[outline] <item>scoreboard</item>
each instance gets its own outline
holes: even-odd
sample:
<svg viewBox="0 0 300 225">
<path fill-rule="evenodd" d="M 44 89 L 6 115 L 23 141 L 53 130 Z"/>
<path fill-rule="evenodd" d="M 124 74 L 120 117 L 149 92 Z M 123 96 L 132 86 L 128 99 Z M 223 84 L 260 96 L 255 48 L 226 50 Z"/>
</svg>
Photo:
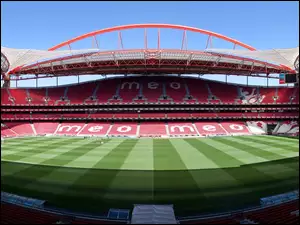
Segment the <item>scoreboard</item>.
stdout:
<svg viewBox="0 0 300 225">
<path fill-rule="evenodd" d="M 296 74 L 279 74 L 279 84 L 286 84 L 295 83 L 299 83 L 299 75 L 298 73 Z"/>
</svg>

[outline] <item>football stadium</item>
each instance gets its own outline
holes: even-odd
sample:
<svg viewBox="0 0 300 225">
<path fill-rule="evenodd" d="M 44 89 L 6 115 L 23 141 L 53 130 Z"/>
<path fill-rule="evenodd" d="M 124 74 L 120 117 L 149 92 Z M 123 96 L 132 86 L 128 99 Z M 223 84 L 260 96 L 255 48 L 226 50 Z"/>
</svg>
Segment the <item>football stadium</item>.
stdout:
<svg viewBox="0 0 300 225">
<path fill-rule="evenodd" d="M 298 60 L 299 48 L 263 50 L 218 33 L 194 27 L 172 24 L 147 23 L 143 24 L 131 24 L 105 28 L 77 36 L 44 50 L 10 48 L 1 46 L 1 72 L 2 76 L 1 107 L 1 223 L 14 224 L 24 223 L 41 224 L 47 223 L 84 224 L 140 223 L 157 224 L 241 224 L 278 223 L 297 224 L 299 213 L 299 76 Z M 132 29 L 138 29 L 143 36 L 144 48 L 127 48 L 122 33 Z M 177 30 L 180 34 L 181 46 L 175 49 L 165 48 L 160 38 L 165 30 Z M 118 49 L 100 50 L 97 37 L 112 32 L 118 37 Z M 189 49 L 187 32 L 206 36 L 203 50 Z M 266 79 L 276 79 L 278 83 L 287 85 L 270 86 L 250 85 L 247 80 L 251 77 Z M 93 39 L 93 48 L 72 49 L 73 44 L 85 39 Z M 58 77 L 78 76 L 78 83 L 58 86 Z M 227 76 L 245 76 L 247 81 L 246 85 L 227 82 Z M 155 30 L 157 42 L 156 48 L 148 47 L 148 30 Z M 49 77 L 57 80 L 57 86 L 39 87 L 38 82 Z M 213 39 L 219 39 L 230 44 L 233 48 L 212 48 Z M 87 75 L 101 75 L 102 79 L 80 82 L 80 77 Z M 18 87 L 18 81 L 34 80 L 36 87 Z M 203 78 L 203 75 L 225 75 L 225 82 Z"/>
</svg>

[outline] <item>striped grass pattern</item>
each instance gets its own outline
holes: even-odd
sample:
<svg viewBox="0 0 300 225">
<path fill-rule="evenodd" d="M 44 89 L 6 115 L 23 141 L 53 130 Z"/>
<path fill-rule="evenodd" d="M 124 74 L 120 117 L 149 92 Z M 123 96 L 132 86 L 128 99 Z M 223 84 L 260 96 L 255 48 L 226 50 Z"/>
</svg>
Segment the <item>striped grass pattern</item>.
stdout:
<svg viewBox="0 0 300 225">
<path fill-rule="evenodd" d="M 299 189 L 299 139 L 270 136 L 237 136 L 232 137 L 173 139 L 128 139 L 122 138 L 104 139 L 69 137 L 31 137 L 5 140 L 1 150 L 1 173 L 2 191 L 5 191 L 46 200 L 52 205 L 80 210 L 100 212 L 106 212 L 109 207 L 120 208 L 132 208 L 132 204 L 173 204 L 177 214 L 182 215 L 203 212 L 224 211 L 253 205 L 259 203 L 259 198 L 288 191 Z"/>
</svg>

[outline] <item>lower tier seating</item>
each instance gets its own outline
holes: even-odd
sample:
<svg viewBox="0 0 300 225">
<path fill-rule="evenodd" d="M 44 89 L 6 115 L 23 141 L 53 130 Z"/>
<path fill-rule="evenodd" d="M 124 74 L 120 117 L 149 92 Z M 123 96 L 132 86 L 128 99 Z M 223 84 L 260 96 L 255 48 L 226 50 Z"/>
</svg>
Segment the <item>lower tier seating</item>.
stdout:
<svg viewBox="0 0 300 225">
<path fill-rule="evenodd" d="M 128 221 L 113 221 L 102 219 L 104 220 L 96 219 L 82 218 L 72 217 L 72 218 L 57 214 L 30 208 L 23 207 L 21 206 L 8 203 L 1 202 L 1 224 L 57 224 L 113 224 L 126 224 Z"/>
<path fill-rule="evenodd" d="M 281 204 L 275 205 L 265 208 L 257 209 L 250 211 L 242 212 L 235 214 L 231 214 L 222 216 L 206 218 L 190 219 L 184 220 L 180 220 L 180 224 L 299 224 L 299 199 Z M 297 214 L 298 211 L 298 216 Z"/>
<path fill-rule="evenodd" d="M 1 136 L 5 136 L 40 135 L 50 134 L 55 135 L 92 135 L 103 136 L 107 135 L 128 136 L 168 136 L 179 135 L 188 136 L 227 135 L 238 135 L 265 134 L 267 131 L 267 124 L 271 121 L 251 121 L 243 122 L 239 121 L 223 122 L 219 123 L 215 122 L 142 122 L 115 122 L 114 123 L 108 122 L 92 122 L 88 123 L 82 122 L 64 122 L 60 123 L 56 122 L 35 122 L 32 124 L 28 123 L 17 123 L 7 122 L 1 129 Z M 275 121 L 276 127 L 273 132 L 275 134 L 299 135 L 299 125 L 296 121 L 278 122 Z"/>
</svg>

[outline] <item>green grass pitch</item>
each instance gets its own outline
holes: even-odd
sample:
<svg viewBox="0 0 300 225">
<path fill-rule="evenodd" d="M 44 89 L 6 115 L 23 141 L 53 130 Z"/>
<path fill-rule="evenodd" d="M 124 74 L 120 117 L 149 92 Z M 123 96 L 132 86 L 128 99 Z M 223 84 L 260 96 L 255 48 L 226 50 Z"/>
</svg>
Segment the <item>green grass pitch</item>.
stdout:
<svg viewBox="0 0 300 225">
<path fill-rule="evenodd" d="M 294 190 L 299 188 L 299 139 L 270 136 L 237 136 L 231 137 L 173 139 L 131 139 L 115 138 L 109 139 L 69 137 L 32 137 L 16 139 L 8 139 L 2 144 L 1 155 L 1 190 L 7 192 L 47 200 L 50 205 L 82 211 L 97 212 L 106 212 L 109 207 L 130 209 L 135 204 L 174 204 L 174 208 L 177 215 L 194 214 L 230 210 L 254 205 L 259 203 L 259 198 Z"/>
</svg>

